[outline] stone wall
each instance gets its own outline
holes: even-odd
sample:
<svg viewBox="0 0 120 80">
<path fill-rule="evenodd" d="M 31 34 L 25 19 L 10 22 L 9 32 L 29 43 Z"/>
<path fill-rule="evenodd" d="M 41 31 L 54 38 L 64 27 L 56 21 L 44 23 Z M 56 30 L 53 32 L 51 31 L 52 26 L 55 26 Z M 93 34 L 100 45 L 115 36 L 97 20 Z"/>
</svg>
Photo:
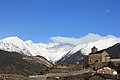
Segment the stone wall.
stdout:
<svg viewBox="0 0 120 80">
<path fill-rule="evenodd" d="M 28 80 L 28 77 L 22 76 L 24 75 L 11 74 L 0 74 L 0 78 L 2 78 L 0 80 Z"/>
<path fill-rule="evenodd" d="M 105 51 L 101 52 L 103 53 L 93 53 L 88 56 L 88 64 L 91 64 L 99 62 L 109 62 L 110 60 L 109 54 Z"/>
<path fill-rule="evenodd" d="M 102 62 L 109 62 L 110 60 L 109 54 L 105 51 L 102 53 Z"/>
<path fill-rule="evenodd" d="M 88 58 L 88 64 L 92 64 L 96 62 L 101 62 L 101 54 L 90 54 Z"/>
</svg>

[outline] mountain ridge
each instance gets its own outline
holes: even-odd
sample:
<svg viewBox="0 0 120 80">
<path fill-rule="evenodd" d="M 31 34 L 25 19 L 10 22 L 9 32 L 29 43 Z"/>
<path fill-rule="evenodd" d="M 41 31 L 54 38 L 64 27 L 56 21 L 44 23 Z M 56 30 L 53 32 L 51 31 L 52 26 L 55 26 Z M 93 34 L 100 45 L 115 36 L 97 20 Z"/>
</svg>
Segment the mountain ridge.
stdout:
<svg viewBox="0 0 120 80">
<path fill-rule="evenodd" d="M 120 39 L 116 39 L 115 38 L 111 39 L 107 39 L 99 40 L 95 42 L 91 42 L 86 44 L 80 45 L 79 45 L 75 47 L 70 51 L 68 52 L 70 53 L 68 53 L 59 60 L 55 63 L 57 64 L 68 63 L 74 63 L 80 60 L 85 56 L 89 55 L 91 52 L 91 48 L 95 46 L 98 48 L 98 52 L 99 50 L 103 50 L 113 46 L 114 45 L 118 43 L 120 43 Z M 102 45 L 103 44 L 105 45 Z"/>
<path fill-rule="evenodd" d="M 54 63 L 59 60 L 63 59 L 64 56 L 70 57 L 70 55 L 71 55 L 79 51 L 80 51 L 82 55 L 88 55 L 88 53 L 90 53 L 91 48 L 94 46 L 96 46 L 99 50 L 104 49 L 105 49 L 112 46 L 117 43 L 120 43 L 120 38 L 115 38 L 117 37 L 112 38 L 108 38 L 102 39 L 92 42 L 87 43 L 74 46 L 74 45 L 69 44 L 53 43 L 55 42 L 46 44 L 42 43 L 35 43 L 30 40 L 24 41 L 21 39 L 17 37 L 9 37 L 1 40 L 0 41 L 0 49 L 11 52 L 16 52 L 26 55 L 31 56 L 35 56 L 37 55 L 45 57 L 46 59 Z"/>
<path fill-rule="evenodd" d="M 34 56 L 39 55 L 45 57 L 47 60 L 55 62 L 53 61 L 55 61 L 61 58 L 61 56 L 62 56 L 66 53 L 71 49 L 73 48 L 73 46 L 68 44 L 64 45 L 57 43 L 50 43 L 46 44 L 42 43 L 34 43 L 30 40 L 26 41 L 24 41 L 21 39 L 17 37 L 10 37 L 0 40 L 0 49 L 11 52 L 16 52 L 24 54 L 30 56 Z"/>
</svg>

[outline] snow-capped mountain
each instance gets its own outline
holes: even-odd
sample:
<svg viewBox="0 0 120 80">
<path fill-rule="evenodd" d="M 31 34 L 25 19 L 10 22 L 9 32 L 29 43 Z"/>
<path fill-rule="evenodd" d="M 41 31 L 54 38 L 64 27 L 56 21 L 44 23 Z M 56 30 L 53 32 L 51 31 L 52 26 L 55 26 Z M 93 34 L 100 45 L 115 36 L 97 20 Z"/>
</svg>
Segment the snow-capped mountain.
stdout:
<svg viewBox="0 0 120 80">
<path fill-rule="evenodd" d="M 65 55 L 58 61 L 57 60 L 57 64 L 66 63 L 72 63 L 78 60 L 79 60 L 83 59 L 84 55 L 89 55 L 91 52 L 91 48 L 95 46 L 99 49 L 98 50 L 106 49 L 118 43 L 120 43 L 120 39 L 118 38 L 110 38 L 108 39 L 102 39 L 94 42 L 90 42 L 82 45 L 79 45 L 73 48 L 70 52 Z"/>
<path fill-rule="evenodd" d="M 66 44 L 63 45 L 58 43 L 51 43 L 47 44 L 41 43 L 33 43 L 32 41 L 28 40 L 29 41 L 24 41 L 17 37 L 10 37 L 0 40 L 0 49 L 11 52 L 18 52 L 26 55 L 30 55 L 34 56 L 39 55 L 44 57 L 50 61 L 54 61 L 53 62 L 60 59 L 61 57 L 62 56 L 67 53 L 69 52 L 69 49 L 70 51 L 73 47 L 72 45 Z"/>
<path fill-rule="evenodd" d="M 115 44 L 120 43 L 120 39 L 118 38 L 110 38 L 108 39 L 102 39 L 94 42 L 90 42 L 82 45 L 79 45 L 75 47 L 71 50 L 69 54 L 72 54 L 80 50 L 82 51 L 80 52 L 84 55 L 88 55 L 91 51 L 91 48 L 95 46 L 99 49 L 97 50 L 100 50 L 105 49 L 114 45 Z"/>
<path fill-rule="evenodd" d="M 11 52 L 18 52 L 26 55 L 30 55 L 34 56 L 39 55 L 45 57 L 47 60 L 52 61 L 54 62 L 59 60 L 65 56 L 69 57 L 70 56 L 75 53 L 79 51 L 83 54 L 81 55 L 87 55 L 91 52 L 91 48 L 94 46 L 96 46 L 98 49 L 99 50 L 107 48 L 117 43 L 120 43 L 120 38 L 113 38 L 101 39 L 93 42 L 85 43 L 87 44 L 77 45 L 77 46 L 69 44 L 55 43 L 53 43 L 55 42 L 46 44 L 42 43 L 34 43 L 30 40 L 26 41 L 24 41 L 21 39 L 17 37 L 10 37 L 0 40 L 0 49 Z"/>
</svg>

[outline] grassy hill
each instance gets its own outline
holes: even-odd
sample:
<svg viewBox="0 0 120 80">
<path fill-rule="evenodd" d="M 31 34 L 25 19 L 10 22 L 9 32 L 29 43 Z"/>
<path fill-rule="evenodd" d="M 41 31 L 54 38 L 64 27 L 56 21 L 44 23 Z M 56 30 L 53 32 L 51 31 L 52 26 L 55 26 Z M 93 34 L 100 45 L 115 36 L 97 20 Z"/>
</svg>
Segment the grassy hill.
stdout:
<svg viewBox="0 0 120 80">
<path fill-rule="evenodd" d="M 9 52 L 0 50 L 0 74 L 18 74 L 28 76 L 28 75 L 39 74 L 43 71 L 45 71 L 47 68 L 45 65 L 36 63 L 32 63 L 25 61 L 27 60 L 22 59 L 23 57 L 23 55 L 15 52 Z"/>
</svg>

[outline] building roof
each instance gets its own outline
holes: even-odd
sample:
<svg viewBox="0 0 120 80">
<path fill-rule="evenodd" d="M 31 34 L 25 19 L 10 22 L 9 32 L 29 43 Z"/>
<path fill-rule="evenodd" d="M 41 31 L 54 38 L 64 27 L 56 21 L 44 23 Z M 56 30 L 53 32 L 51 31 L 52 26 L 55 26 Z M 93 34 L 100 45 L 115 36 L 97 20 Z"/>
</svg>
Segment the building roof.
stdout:
<svg viewBox="0 0 120 80">
<path fill-rule="evenodd" d="M 97 48 L 95 46 L 92 48 Z"/>
<path fill-rule="evenodd" d="M 89 53 L 92 54 L 99 54 L 104 52 L 106 50 L 102 50 L 98 51 L 94 53 Z"/>
<path fill-rule="evenodd" d="M 116 76 L 109 74 L 104 74 L 98 73 L 93 76 L 99 76 L 105 79 L 116 79 Z"/>
</svg>

